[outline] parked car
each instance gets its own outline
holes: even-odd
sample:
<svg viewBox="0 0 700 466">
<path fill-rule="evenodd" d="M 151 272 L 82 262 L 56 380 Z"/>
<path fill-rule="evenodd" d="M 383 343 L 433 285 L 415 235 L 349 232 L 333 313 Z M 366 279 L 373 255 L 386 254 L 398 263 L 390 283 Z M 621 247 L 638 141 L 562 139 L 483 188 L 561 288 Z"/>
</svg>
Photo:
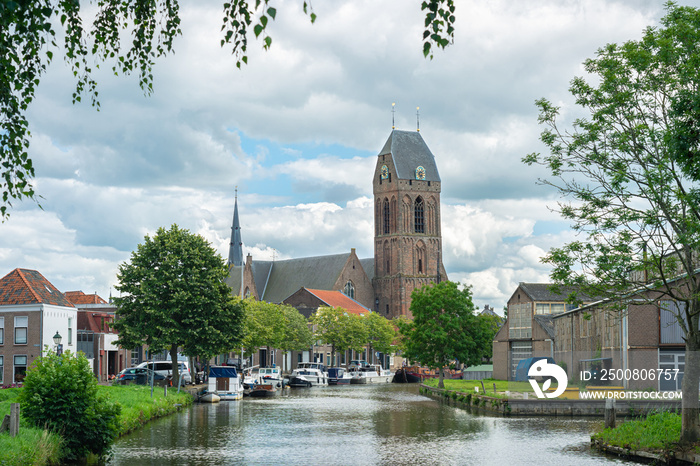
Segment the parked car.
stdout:
<svg viewBox="0 0 700 466">
<path fill-rule="evenodd" d="M 138 368 L 147 368 L 156 372 L 164 377 L 172 377 L 172 361 L 145 361 L 136 366 Z M 183 374 L 182 379 L 182 385 L 190 384 L 192 383 L 192 379 L 187 367 L 186 363 L 181 361 L 179 364 L 179 371 Z M 176 380 L 173 384 L 177 384 Z"/>
<path fill-rule="evenodd" d="M 154 385 L 162 385 L 166 383 L 166 377 L 162 375 L 150 370 L 145 367 L 133 367 L 122 370 L 113 381 L 113 384 L 124 385 L 132 384 L 145 385 L 149 385 L 151 381 L 151 377 L 153 377 Z"/>
</svg>

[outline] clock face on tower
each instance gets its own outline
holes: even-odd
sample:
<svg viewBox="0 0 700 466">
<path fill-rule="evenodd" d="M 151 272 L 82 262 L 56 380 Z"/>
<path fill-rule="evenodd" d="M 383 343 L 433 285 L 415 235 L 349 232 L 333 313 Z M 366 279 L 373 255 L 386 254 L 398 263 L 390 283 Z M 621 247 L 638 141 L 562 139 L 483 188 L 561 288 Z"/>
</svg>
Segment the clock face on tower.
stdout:
<svg viewBox="0 0 700 466">
<path fill-rule="evenodd" d="M 388 179 L 389 173 L 389 171 L 387 165 L 383 165 L 381 168 L 381 179 Z"/>
<path fill-rule="evenodd" d="M 415 171 L 415 176 L 416 180 L 425 180 L 426 173 L 425 172 L 425 168 L 421 166 L 418 166 Z"/>
</svg>

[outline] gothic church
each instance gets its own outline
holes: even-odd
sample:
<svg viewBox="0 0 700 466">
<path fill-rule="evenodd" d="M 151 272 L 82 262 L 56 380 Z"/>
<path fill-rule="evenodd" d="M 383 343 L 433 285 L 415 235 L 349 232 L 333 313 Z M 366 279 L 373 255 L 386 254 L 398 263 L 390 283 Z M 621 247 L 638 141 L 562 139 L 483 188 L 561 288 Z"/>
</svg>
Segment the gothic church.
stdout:
<svg viewBox="0 0 700 466">
<path fill-rule="evenodd" d="M 389 319 L 403 315 L 410 317 L 411 291 L 430 282 L 438 282 L 447 278 L 441 258 L 442 245 L 440 203 L 441 183 L 434 157 L 419 132 L 403 131 L 394 129 L 378 155 L 373 181 L 374 207 L 374 258 L 358 259 L 354 247 L 349 253 L 275 261 L 257 261 L 248 254 L 244 263 L 237 198 L 235 203 L 229 257 L 229 275 L 226 281 L 235 294 L 275 303 L 286 303 L 298 308 L 314 296 L 306 290 L 338 291 L 353 299 L 365 308 L 379 313 Z"/>
</svg>

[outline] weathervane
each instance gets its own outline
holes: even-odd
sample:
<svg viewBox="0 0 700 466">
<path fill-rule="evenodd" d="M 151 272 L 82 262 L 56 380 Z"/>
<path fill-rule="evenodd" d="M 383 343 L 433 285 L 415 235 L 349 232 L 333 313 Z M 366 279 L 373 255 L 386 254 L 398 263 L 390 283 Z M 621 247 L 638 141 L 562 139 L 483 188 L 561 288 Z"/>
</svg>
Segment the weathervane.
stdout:
<svg viewBox="0 0 700 466">
<path fill-rule="evenodd" d="M 394 121 L 395 105 L 397 104 L 393 103 L 392 104 L 392 111 L 391 109 L 392 115 L 392 130 L 395 129 L 395 121 Z"/>
<path fill-rule="evenodd" d="M 417 115 L 417 132 L 420 132 L 419 119 L 419 107 L 415 107 L 417 108 L 416 117 Z"/>
<path fill-rule="evenodd" d="M 237 199 L 237 184 L 235 187 L 235 199 Z"/>
</svg>

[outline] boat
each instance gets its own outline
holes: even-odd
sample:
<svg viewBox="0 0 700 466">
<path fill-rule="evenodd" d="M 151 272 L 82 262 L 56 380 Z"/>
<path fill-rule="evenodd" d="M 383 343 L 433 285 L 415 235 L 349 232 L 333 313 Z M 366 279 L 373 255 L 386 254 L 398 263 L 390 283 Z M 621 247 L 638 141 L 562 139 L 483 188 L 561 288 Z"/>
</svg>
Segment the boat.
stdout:
<svg viewBox="0 0 700 466">
<path fill-rule="evenodd" d="M 428 378 L 439 378 L 439 372 L 438 370 L 426 368 L 418 366 L 408 366 L 402 368 L 397 371 L 393 378 L 393 383 L 418 383 Z M 444 380 L 453 379 L 463 379 L 463 372 L 461 371 L 450 370 L 448 373 L 444 374 Z"/>
<path fill-rule="evenodd" d="M 351 384 L 352 374 L 347 372 L 344 368 L 337 367 L 333 368 L 328 368 L 328 385 L 347 385 Z"/>
<path fill-rule="evenodd" d="M 250 389 L 249 396 L 252 397 L 271 397 L 275 396 L 279 393 L 275 384 L 271 383 L 264 383 L 260 384 L 256 384 Z"/>
<path fill-rule="evenodd" d="M 218 403 L 221 399 L 219 395 L 213 392 L 206 392 L 200 396 L 199 399 L 200 402 L 211 403 Z"/>
<path fill-rule="evenodd" d="M 283 388 L 285 384 L 284 380 L 281 374 L 280 368 L 273 365 L 272 367 L 262 368 L 258 369 L 257 381 L 258 383 L 271 384 L 278 388 Z"/>
<path fill-rule="evenodd" d="M 241 375 L 237 373 L 235 367 L 231 366 L 211 366 L 209 372 L 208 393 L 213 393 L 219 396 L 221 401 L 241 400 L 243 396 L 243 384 Z"/>
<path fill-rule="evenodd" d="M 351 384 L 355 384 L 388 383 L 392 381 L 394 375 L 388 370 L 382 369 L 381 365 L 377 364 L 368 364 L 357 369 L 351 372 L 352 374 Z"/>
<path fill-rule="evenodd" d="M 323 364 L 314 362 L 300 362 L 297 367 L 290 375 L 289 387 L 309 387 L 317 385 L 328 385 L 328 375 L 325 371 L 325 367 Z"/>
</svg>

